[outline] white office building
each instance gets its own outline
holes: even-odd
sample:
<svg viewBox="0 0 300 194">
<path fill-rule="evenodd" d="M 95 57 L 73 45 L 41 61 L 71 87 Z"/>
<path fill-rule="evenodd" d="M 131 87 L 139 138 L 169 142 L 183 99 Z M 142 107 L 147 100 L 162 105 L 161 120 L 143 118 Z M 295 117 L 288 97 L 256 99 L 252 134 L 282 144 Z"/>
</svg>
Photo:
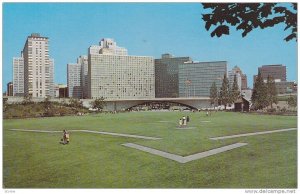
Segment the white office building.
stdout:
<svg viewBox="0 0 300 194">
<path fill-rule="evenodd" d="M 110 39 L 103 39 L 100 43 L 101 48 L 97 54 L 93 46 L 89 48 L 88 72 L 89 78 L 89 98 L 98 98 L 103 97 L 107 99 L 136 99 L 155 98 L 154 60 L 152 57 L 144 56 L 127 56 L 127 49 L 119 47 Z"/>
<path fill-rule="evenodd" d="M 128 52 L 126 48 L 121 47 L 117 46 L 116 42 L 113 41 L 115 40 L 108 38 L 103 38 L 99 43 L 99 45 L 94 45 L 90 46 L 88 51 L 90 55 L 91 54 L 99 54 L 116 55 L 128 55 Z"/>
<path fill-rule="evenodd" d="M 31 34 L 27 39 L 23 50 L 24 64 L 24 93 L 29 96 L 36 97 L 45 97 L 49 96 L 54 97 L 54 86 L 53 82 L 54 72 L 54 60 L 49 58 L 49 39 L 46 37 L 42 37 L 38 34 Z"/>
<path fill-rule="evenodd" d="M 24 96 L 24 64 L 23 53 L 21 57 L 14 57 L 13 60 L 13 96 Z"/>
</svg>

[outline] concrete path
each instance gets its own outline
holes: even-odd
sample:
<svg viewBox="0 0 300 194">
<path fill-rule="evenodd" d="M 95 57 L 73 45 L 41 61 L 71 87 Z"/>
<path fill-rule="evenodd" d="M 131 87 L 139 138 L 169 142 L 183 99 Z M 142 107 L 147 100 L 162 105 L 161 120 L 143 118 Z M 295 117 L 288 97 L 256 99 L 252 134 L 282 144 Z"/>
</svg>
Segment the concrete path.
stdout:
<svg viewBox="0 0 300 194">
<path fill-rule="evenodd" d="M 154 140 L 158 140 L 162 138 L 154 137 L 145 136 L 135 135 L 128 134 L 114 133 L 108 132 L 98 131 L 82 130 L 74 130 L 74 132 L 77 131 L 89 133 L 94 133 L 108 135 L 116 136 L 127 137 L 136 138 L 143 139 Z M 73 130 L 68 130 L 71 131 Z"/>
<path fill-rule="evenodd" d="M 247 143 L 237 143 L 226 146 L 225 146 L 207 151 L 191 155 L 183 157 L 183 156 L 178 155 L 169 153 L 151 148 L 132 143 L 128 143 L 124 144 L 121 144 L 124 146 L 140 150 L 146 152 L 163 157 L 169 159 L 173 160 L 180 163 L 186 163 L 191 161 L 196 160 L 203 158 L 220 153 L 230 150 L 247 145 Z"/>
<path fill-rule="evenodd" d="M 161 138 L 145 136 L 135 135 L 127 134 L 115 133 L 99 131 L 83 130 L 67 130 L 70 132 L 77 132 L 94 133 L 107 135 L 118 136 L 124 137 L 137 138 L 141 139 L 156 140 L 161 139 Z M 32 132 L 49 133 L 62 133 L 62 129 L 61 131 L 54 131 L 42 130 L 38 130 L 20 129 L 10 129 L 8 130 L 17 131 Z"/>
<path fill-rule="evenodd" d="M 175 129 L 195 129 L 197 127 L 178 127 Z"/>
<path fill-rule="evenodd" d="M 217 140 L 224 139 L 235 138 L 239 137 L 250 136 L 259 135 L 272 133 L 283 132 L 288 131 L 297 130 L 297 128 L 290 128 L 288 129 L 273 130 L 269 131 L 257 132 L 242 134 L 233 135 L 220 137 L 214 137 L 209 139 L 213 140 Z"/>
<path fill-rule="evenodd" d="M 8 130 L 16 131 L 31 132 L 47 133 L 62 133 L 62 129 L 61 131 L 55 131 L 41 130 L 36 130 L 22 129 L 10 129 Z"/>
</svg>

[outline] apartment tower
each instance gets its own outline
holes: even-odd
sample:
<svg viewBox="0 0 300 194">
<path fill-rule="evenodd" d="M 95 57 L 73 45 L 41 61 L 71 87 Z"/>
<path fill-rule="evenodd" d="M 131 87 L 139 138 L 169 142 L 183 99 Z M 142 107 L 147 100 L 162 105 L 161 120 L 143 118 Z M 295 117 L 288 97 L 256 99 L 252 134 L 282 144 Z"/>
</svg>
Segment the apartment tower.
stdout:
<svg viewBox="0 0 300 194">
<path fill-rule="evenodd" d="M 54 96 L 54 85 L 53 81 L 54 75 L 54 60 L 49 58 L 49 41 L 48 37 L 43 37 L 36 33 L 32 33 L 27 39 L 23 50 L 24 64 L 24 92 L 25 96 L 40 97 Z"/>
</svg>

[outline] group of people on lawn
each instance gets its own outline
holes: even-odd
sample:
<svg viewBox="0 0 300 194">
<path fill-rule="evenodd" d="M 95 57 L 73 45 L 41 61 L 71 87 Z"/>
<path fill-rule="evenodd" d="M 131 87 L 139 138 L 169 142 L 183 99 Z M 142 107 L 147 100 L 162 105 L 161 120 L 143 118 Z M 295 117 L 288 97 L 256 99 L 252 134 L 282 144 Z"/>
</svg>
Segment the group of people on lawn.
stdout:
<svg viewBox="0 0 300 194">
<path fill-rule="evenodd" d="M 187 126 L 187 124 L 190 120 L 189 116 L 185 117 L 184 115 L 183 117 L 179 119 L 179 127 L 183 127 Z"/>
</svg>

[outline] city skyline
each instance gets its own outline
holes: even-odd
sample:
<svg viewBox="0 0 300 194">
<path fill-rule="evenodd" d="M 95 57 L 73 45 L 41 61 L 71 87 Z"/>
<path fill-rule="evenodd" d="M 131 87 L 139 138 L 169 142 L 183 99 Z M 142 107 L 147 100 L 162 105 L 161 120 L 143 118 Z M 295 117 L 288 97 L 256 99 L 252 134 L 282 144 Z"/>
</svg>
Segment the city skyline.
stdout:
<svg viewBox="0 0 300 194">
<path fill-rule="evenodd" d="M 204 13 L 201 3 L 82 3 L 3 3 L 3 62 L 2 67 L 3 72 L 2 87 L 3 93 L 6 89 L 6 84 L 12 80 L 13 57 L 18 57 L 26 39 L 31 33 L 37 32 L 50 39 L 49 47 L 51 58 L 55 59 L 55 83 L 67 83 L 67 64 L 75 62 L 78 56 L 87 54 L 88 47 L 98 42 L 105 37 L 113 38 L 118 44 L 127 48 L 130 55 L 148 56 L 158 59 L 163 53 L 172 53 L 175 57 L 190 56 L 193 60 L 202 62 L 213 61 L 228 61 L 228 70 L 238 65 L 248 78 L 248 87 L 253 85 L 252 77 L 257 74 L 257 68 L 263 65 L 281 64 L 287 66 L 287 81 L 297 80 L 297 44 L 294 40 L 286 43 L 283 39 L 288 32 L 283 31 L 284 27 L 280 25 L 263 30 L 255 30 L 243 39 L 239 32 L 232 31 L 231 35 L 218 38 L 211 38 L 209 33 L 205 29 L 201 14 Z"/>
</svg>

